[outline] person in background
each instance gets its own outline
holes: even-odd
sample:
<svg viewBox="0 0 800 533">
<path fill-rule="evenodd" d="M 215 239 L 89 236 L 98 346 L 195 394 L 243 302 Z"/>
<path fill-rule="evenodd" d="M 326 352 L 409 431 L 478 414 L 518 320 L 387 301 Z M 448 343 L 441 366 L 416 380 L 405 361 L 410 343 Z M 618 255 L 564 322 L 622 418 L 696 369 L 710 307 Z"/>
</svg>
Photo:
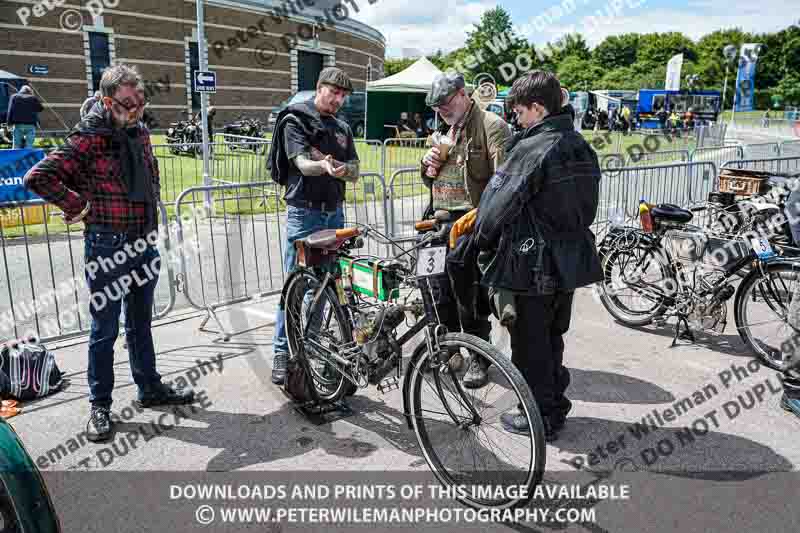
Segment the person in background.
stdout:
<svg viewBox="0 0 800 533">
<path fill-rule="evenodd" d="M 86 99 L 83 103 L 80 110 L 80 117 L 82 121 L 88 113 L 91 111 L 92 107 L 101 100 L 101 93 L 98 89 L 94 94 Z"/>
<path fill-rule="evenodd" d="M 118 63 L 104 70 L 100 83 L 102 98 L 68 136 L 67 142 L 34 166 L 24 177 L 25 187 L 62 210 L 67 225 L 84 223 L 86 281 L 91 295 L 89 308 L 92 320 L 88 346 L 88 383 L 91 408 L 86 430 L 87 437 L 92 443 L 112 438 L 111 407 L 115 376 L 114 345 L 119 333 L 121 308 L 124 300 L 125 330 L 131 372 L 138 389 L 137 403 L 142 407 L 192 403 L 195 399 L 193 391 L 177 391 L 163 382 L 156 368 L 156 357 L 152 334 L 153 303 L 161 260 L 158 249 L 158 204 L 160 200 L 160 179 L 158 165 L 152 150 L 149 133 L 140 123 L 145 101 L 140 90 L 142 80 L 135 68 Z"/>
<path fill-rule="evenodd" d="M 560 84 L 554 73 L 535 70 L 514 81 L 507 100 L 516 111 L 525 130 L 512 141 L 506 163 L 498 169 L 481 198 L 472 237 L 478 249 L 483 284 L 489 288 L 492 301 L 506 302 L 497 311 L 511 304 L 513 321 L 510 325 L 512 360 L 530 386 L 544 420 L 546 440 L 553 441 L 565 422 L 572 405 L 565 395 L 571 375 L 563 363 L 564 336 L 570 327 L 574 290 L 604 279 L 591 227 L 597 213 L 601 172 L 595 151 L 575 128 L 570 116 L 563 111 Z M 530 432 L 526 418 L 517 411 L 501 414 L 501 425 L 509 432 L 525 434 Z"/>
<path fill-rule="evenodd" d="M 630 107 L 626 105 L 622 110 L 622 127 L 624 135 L 630 134 L 631 126 L 631 111 Z"/>
<path fill-rule="evenodd" d="M 770 117 L 770 112 L 768 108 L 764 113 L 762 119 L 762 126 L 763 128 L 767 128 L 769 127 Z"/>
<path fill-rule="evenodd" d="M 428 135 L 428 130 L 424 122 L 422 113 L 418 112 L 414 114 L 414 119 L 413 123 L 415 130 L 415 134 L 417 138 L 426 138 Z"/>
<path fill-rule="evenodd" d="M 34 95 L 31 87 L 27 85 L 23 85 L 17 94 L 12 95 L 9 101 L 7 113 L 7 123 L 13 127 L 13 149 L 30 148 L 34 148 L 36 128 L 39 122 L 38 118 L 38 114 L 43 111 L 43 107 L 38 97 Z"/>
<path fill-rule="evenodd" d="M 436 75 L 425 102 L 438 113 L 449 130 L 446 135 L 453 141 L 446 158 L 437 146 L 431 147 L 422 159 L 420 166 L 421 180 L 431 191 L 432 202 L 426 215 L 442 210 L 450 212 L 450 220 L 455 228 L 468 228 L 475 219 L 477 205 L 492 176 L 505 160 L 505 147 L 512 134 L 504 120 L 495 114 L 482 109 L 476 94 L 472 98 L 466 94 L 464 76 L 458 72 Z M 437 285 L 439 297 L 437 303 L 443 323 L 450 331 L 462 331 L 489 340 L 491 328 L 488 318 L 489 314 L 485 291 L 476 285 L 464 294 L 453 295 L 448 275 L 444 274 L 430 282 Z M 472 357 L 462 381 L 466 388 L 481 388 L 488 382 L 488 363 L 480 357 Z M 474 302 L 463 305 L 459 302 Z"/>
<path fill-rule="evenodd" d="M 401 138 L 412 138 L 416 137 L 415 126 L 410 120 L 407 112 L 401 112 L 400 120 L 398 124 L 398 128 Z"/>
<path fill-rule="evenodd" d="M 360 175 L 360 166 L 352 131 L 346 123 L 335 116 L 353 89 L 351 78 L 337 67 L 327 67 L 319 74 L 315 99 L 289 105 L 277 118 L 269 158 L 269 167 L 275 181 L 287 183 L 284 198 L 287 205 L 287 216 L 284 269 L 287 274 L 294 270 L 296 262 L 295 241 L 305 238 L 318 230 L 343 228 L 344 224 L 345 183 L 356 183 Z M 286 332 L 285 311 L 279 307 L 274 332 L 272 382 L 277 385 L 285 383 L 289 348 Z"/>
</svg>

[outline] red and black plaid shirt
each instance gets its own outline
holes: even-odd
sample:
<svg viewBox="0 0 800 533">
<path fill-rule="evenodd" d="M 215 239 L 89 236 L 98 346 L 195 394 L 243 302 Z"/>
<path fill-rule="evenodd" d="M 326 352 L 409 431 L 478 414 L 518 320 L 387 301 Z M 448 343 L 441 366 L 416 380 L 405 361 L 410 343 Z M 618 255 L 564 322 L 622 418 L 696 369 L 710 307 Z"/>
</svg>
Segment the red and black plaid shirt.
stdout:
<svg viewBox="0 0 800 533">
<path fill-rule="evenodd" d="M 130 201 L 125 183 L 121 178 L 121 167 L 119 159 L 111 149 L 111 137 L 89 134 L 77 134 L 69 137 L 66 143 L 37 164 L 29 171 L 24 180 L 25 186 L 47 201 L 59 207 L 70 220 L 80 214 L 85 207 L 87 201 L 91 201 L 91 207 L 83 222 L 87 224 L 97 224 L 112 228 L 116 231 L 142 234 L 152 228 L 147 228 L 147 203 Z M 160 199 L 160 180 L 157 160 L 153 154 L 148 129 L 139 127 L 139 138 L 144 150 L 144 159 L 151 172 L 155 199 L 152 209 Z"/>
</svg>

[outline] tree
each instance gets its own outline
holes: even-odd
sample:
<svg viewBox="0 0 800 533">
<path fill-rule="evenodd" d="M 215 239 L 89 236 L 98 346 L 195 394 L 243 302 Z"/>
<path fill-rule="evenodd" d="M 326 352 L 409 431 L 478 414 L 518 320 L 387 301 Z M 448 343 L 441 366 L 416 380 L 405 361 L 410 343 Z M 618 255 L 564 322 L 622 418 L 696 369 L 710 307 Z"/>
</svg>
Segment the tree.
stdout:
<svg viewBox="0 0 800 533">
<path fill-rule="evenodd" d="M 577 56 L 568 56 L 560 62 L 556 72 L 562 86 L 574 91 L 590 90 L 596 87 L 598 81 L 602 75 L 602 70 L 591 61 Z"/>
<path fill-rule="evenodd" d="M 552 51 L 551 60 L 557 64 L 567 57 L 575 57 L 586 60 L 591 59 L 591 53 L 585 40 L 579 33 L 568 34 L 559 39 L 552 44 L 547 45 Z"/>
<path fill-rule="evenodd" d="M 637 62 L 649 63 L 651 66 L 666 65 L 670 58 L 677 54 L 684 53 L 684 61 L 694 61 L 698 58 L 694 43 L 689 38 L 678 32 L 670 32 L 668 33 L 654 33 L 642 35 L 640 39 L 640 45 L 637 56 Z"/>
<path fill-rule="evenodd" d="M 697 63 L 697 73 L 701 75 L 706 88 L 715 88 L 721 90 L 723 85 L 725 74 L 725 59 L 723 53 L 724 47 L 730 44 L 735 46 L 737 50 L 737 58 L 742 44 L 748 42 L 753 42 L 751 35 L 738 28 L 718 30 L 704 36 L 699 40 L 696 47 L 698 56 Z M 736 67 L 735 60 L 729 67 L 729 84 L 731 75 L 735 81 Z"/>
<path fill-rule="evenodd" d="M 416 61 L 416 59 L 410 58 L 387 58 L 384 63 L 384 76 L 387 77 L 397 73 L 407 68 Z"/>
<path fill-rule="evenodd" d="M 596 46 L 592 52 L 592 58 L 596 65 L 604 69 L 612 70 L 621 67 L 627 67 L 636 62 L 640 36 L 634 33 L 629 33 L 616 36 L 609 36 Z"/>
<path fill-rule="evenodd" d="M 790 73 L 779 82 L 773 93 L 781 97 L 783 101 L 784 105 L 800 105 L 800 75 L 794 73 Z"/>
<path fill-rule="evenodd" d="M 518 55 L 527 51 L 529 45 L 526 40 L 522 39 L 515 33 L 509 13 L 501 7 L 497 7 L 488 11 L 482 15 L 480 23 L 475 25 L 473 30 L 468 33 L 465 46 L 466 52 L 461 67 L 456 69 L 472 76 L 482 73 L 487 73 L 493 76 L 498 83 L 504 80 L 500 66 L 509 63 L 514 64 Z"/>
</svg>

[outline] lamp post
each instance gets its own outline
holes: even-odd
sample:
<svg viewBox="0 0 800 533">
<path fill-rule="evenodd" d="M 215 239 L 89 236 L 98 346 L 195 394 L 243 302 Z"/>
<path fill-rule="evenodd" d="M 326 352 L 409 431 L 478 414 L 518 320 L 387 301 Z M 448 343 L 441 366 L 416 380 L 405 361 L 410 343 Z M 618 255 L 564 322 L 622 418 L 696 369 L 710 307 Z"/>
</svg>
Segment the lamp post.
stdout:
<svg viewBox="0 0 800 533">
<path fill-rule="evenodd" d="M 721 104 L 720 105 L 720 110 L 724 110 L 726 93 L 728 80 L 728 74 L 730 65 L 735 57 L 736 57 L 737 49 L 734 45 L 730 44 L 723 47 L 723 56 L 725 60 L 725 76 L 724 85 Z M 734 98 L 734 106 L 735 104 L 735 96 Z"/>
</svg>

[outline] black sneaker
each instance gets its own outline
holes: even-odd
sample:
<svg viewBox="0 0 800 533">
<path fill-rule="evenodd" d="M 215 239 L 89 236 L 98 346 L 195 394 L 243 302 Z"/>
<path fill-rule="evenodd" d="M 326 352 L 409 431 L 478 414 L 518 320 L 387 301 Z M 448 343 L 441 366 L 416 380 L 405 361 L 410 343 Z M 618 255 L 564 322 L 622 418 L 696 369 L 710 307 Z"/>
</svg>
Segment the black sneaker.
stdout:
<svg viewBox="0 0 800 533">
<path fill-rule="evenodd" d="M 287 370 L 288 354 L 284 353 L 275 353 L 273 359 L 272 367 L 273 366 L 271 379 L 274 385 L 283 385 L 285 382 Z"/>
<path fill-rule="evenodd" d="M 88 421 L 86 431 L 88 440 L 92 442 L 101 442 L 109 440 L 112 434 L 112 422 L 110 416 L 110 409 L 106 407 L 92 406 L 90 414 L 90 420 Z"/>
<path fill-rule="evenodd" d="M 194 391 L 176 391 L 170 386 L 164 384 L 160 384 L 154 389 L 144 394 L 140 393 L 137 402 L 138 406 L 142 408 L 165 405 L 180 405 L 193 403 L 195 399 Z"/>
</svg>

